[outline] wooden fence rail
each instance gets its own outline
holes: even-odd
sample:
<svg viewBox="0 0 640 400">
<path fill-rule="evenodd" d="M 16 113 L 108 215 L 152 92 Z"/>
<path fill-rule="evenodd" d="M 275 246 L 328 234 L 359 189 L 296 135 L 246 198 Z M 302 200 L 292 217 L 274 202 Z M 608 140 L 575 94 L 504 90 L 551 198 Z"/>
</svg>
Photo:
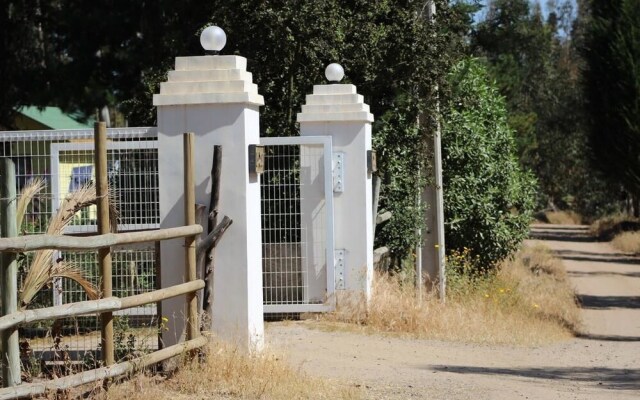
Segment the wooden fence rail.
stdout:
<svg viewBox="0 0 640 400">
<path fill-rule="evenodd" d="M 45 320 L 78 316 L 103 312 L 116 311 L 139 306 L 167 299 L 194 292 L 204 288 L 205 284 L 203 280 L 195 280 L 170 287 L 136 295 L 122 298 L 112 297 L 94 300 L 71 303 L 59 306 L 28 310 L 19 311 L 2 317 L 0 317 L 0 331 L 7 329 L 16 327 L 23 324 Z"/>
<path fill-rule="evenodd" d="M 48 393 L 54 393 L 59 390 L 64 390 L 97 381 L 111 378 L 141 370 L 151 365 L 167 359 L 204 346 L 208 343 L 208 338 L 204 336 L 199 336 L 198 338 L 165 348 L 133 360 L 72 375 L 45 382 L 23 384 L 18 386 L 0 389 L 0 400 L 8 400 L 27 397 L 30 398 Z"/>
<path fill-rule="evenodd" d="M 98 250 L 100 254 L 101 275 L 103 282 L 103 294 L 105 298 L 39 309 L 18 311 L 12 310 L 0 318 L 0 334 L 17 332 L 16 327 L 29 322 L 97 313 L 101 314 L 101 339 L 104 367 L 41 383 L 20 384 L 20 363 L 17 346 L 2 349 L 2 358 L 10 361 L 13 374 L 18 376 L 17 380 L 3 382 L 10 387 L 0 389 L 0 400 L 42 395 L 52 390 L 66 389 L 103 379 L 107 379 L 143 368 L 188 351 L 204 346 L 208 339 L 200 335 L 197 311 L 196 292 L 205 287 L 205 281 L 196 279 L 196 252 L 195 239 L 204 229 L 195 223 L 195 198 L 193 176 L 194 163 L 193 159 L 194 133 L 184 133 L 184 188 L 185 226 L 151 231 L 124 233 L 109 233 L 107 204 L 99 205 L 99 235 L 84 237 L 45 235 L 33 235 L 11 238 L 0 238 L 0 253 L 5 257 L 16 257 L 13 253 L 47 249 L 70 250 Z M 185 310 L 187 315 L 187 341 L 123 363 L 115 364 L 113 357 L 113 339 L 112 312 L 155 302 L 186 294 Z M 185 237 L 185 283 L 133 296 L 119 298 L 111 296 L 111 273 L 110 248 L 116 245 L 157 241 Z M 99 187 L 98 194 L 104 204 L 107 200 L 106 137 L 104 123 L 96 123 L 95 131 L 96 143 L 96 178 Z M 12 288 L 11 293 L 4 293 L 12 299 L 17 296 L 17 288 Z M 15 187 L 14 183 L 3 177 L 2 183 Z"/>
<path fill-rule="evenodd" d="M 99 235 L 79 237 L 75 236 L 53 235 L 31 235 L 8 238 L 0 238 L 0 252 L 22 252 L 46 249 L 69 250 L 75 251 L 80 250 L 95 250 L 101 248 L 119 245 L 156 241 L 186 237 L 200 234 L 203 230 L 202 226 L 197 224 L 185 226 L 148 231 L 121 233 L 111 233 Z"/>
</svg>

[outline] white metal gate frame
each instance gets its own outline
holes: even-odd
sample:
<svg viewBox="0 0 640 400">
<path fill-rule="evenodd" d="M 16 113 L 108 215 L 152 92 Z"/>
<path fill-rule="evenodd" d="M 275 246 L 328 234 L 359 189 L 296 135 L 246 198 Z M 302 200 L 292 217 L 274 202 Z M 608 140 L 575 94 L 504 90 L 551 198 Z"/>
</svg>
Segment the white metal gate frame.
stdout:
<svg viewBox="0 0 640 400">
<path fill-rule="evenodd" d="M 328 312 L 335 309 L 335 297 L 334 295 L 336 286 L 335 265 L 334 223 L 333 180 L 333 165 L 332 138 L 329 136 L 298 136 L 296 137 L 260 137 L 260 144 L 265 146 L 274 145 L 319 145 L 323 146 L 324 168 L 324 184 L 326 215 L 326 247 L 325 251 L 326 265 L 327 289 L 326 300 L 324 304 L 296 304 L 264 305 L 264 313 L 288 313 L 311 312 Z"/>
</svg>

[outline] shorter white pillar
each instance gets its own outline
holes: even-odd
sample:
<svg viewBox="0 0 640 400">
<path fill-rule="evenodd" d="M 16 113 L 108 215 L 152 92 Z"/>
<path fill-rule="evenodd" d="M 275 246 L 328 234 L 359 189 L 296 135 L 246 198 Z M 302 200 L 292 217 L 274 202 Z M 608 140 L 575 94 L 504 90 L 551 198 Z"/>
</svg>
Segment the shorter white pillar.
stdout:
<svg viewBox="0 0 640 400">
<path fill-rule="evenodd" d="M 337 286 L 350 294 L 363 294 L 368 301 L 371 294 L 373 274 L 372 187 L 371 173 L 368 168 L 368 153 L 371 149 L 371 124 L 374 116 L 369 112 L 369 106 L 363 102 L 363 97 L 358 94 L 354 85 L 346 84 L 332 84 L 328 85 L 314 85 L 313 95 L 308 95 L 306 103 L 297 117 L 300 127 L 301 136 L 317 136 L 328 135 L 332 137 L 335 169 L 336 155 L 341 153 L 344 173 L 342 187 L 334 187 L 334 225 L 335 247 L 337 252 L 344 250 L 344 267 L 343 282 L 338 282 L 340 275 L 336 274 Z"/>
<path fill-rule="evenodd" d="M 262 288 L 262 257 L 259 177 L 248 170 L 248 145 L 259 144 L 259 108 L 264 102 L 246 69 L 246 59 L 238 56 L 177 57 L 175 70 L 169 72 L 168 81 L 161 84 L 160 94 L 153 95 L 158 111 L 160 213 L 162 228 L 184 225 L 182 205 L 182 132 L 195 132 L 196 202 L 208 206 L 210 201 L 212 156 L 214 145 L 222 145 L 221 180 L 220 184 L 219 221 L 225 215 L 232 219 L 233 223 L 218 244 L 215 254 L 213 315 L 206 316 L 213 331 L 221 338 L 232 342 L 247 351 L 260 350 L 263 346 L 264 334 Z M 165 287 L 183 282 L 183 240 L 174 240 L 161 243 L 161 285 Z M 184 298 L 162 302 L 162 314 L 170 319 L 169 331 L 162 336 L 166 345 L 174 343 L 183 336 Z"/>
</svg>

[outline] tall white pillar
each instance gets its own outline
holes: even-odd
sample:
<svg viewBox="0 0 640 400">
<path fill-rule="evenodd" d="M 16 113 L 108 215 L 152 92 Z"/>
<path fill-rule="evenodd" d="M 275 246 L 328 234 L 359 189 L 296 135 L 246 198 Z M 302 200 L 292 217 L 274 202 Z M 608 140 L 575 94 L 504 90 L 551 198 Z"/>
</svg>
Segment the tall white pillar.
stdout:
<svg viewBox="0 0 640 400">
<path fill-rule="evenodd" d="M 336 185 L 334 180 L 334 226 L 335 248 L 343 259 L 337 261 L 336 288 L 343 288 L 347 294 L 361 294 L 370 299 L 373 276 L 372 177 L 368 167 L 368 153 L 371 149 L 371 125 L 373 118 L 361 95 L 357 94 L 356 86 L 348 84 L 331 84 L 327 85 L 314 85 L 313 94 L 307 96 L 306 104 L 302 106 L 302 112 L 297 115 L 301 136 L 317 136 L 328 135 L 332 137 L 334 157 L 334 169 L 343 168 L 342 181 Z M 343 72 L 334 80 L 328 70 L 337 64 L 332 64 L 327 69 L 328 79 L 339 81 L 342 77 Z M 341 277 L 339 271 L 342 267 L 345 271 Z"/>
<path fill-rule="evenodd" d="M 158 115 L 160 208 L 161 228 L 184 225 L 182 184 L 183 176 L 182 153 L 182 133 L 195 132 L 196 202 L 208 206 L 210 201 L 212 158 L 214 145 L 222 145 L 219 216 L 228 216 L 234 221 L 216 247 L 212 315 L 208 316 L 213 331 L 221 338 L 233 342 L 241 348 L 250 351 L 262 349 L 264 337 L 262 287 L 260 211 L 260 192 L 259 177 L 248 170 L 248 145 L 259 143 L 259 107 L 265 103 L 246 68 L 246 59 L 238 56 L 207 55 L 192 57 L 176 57 L 174 71 L 170 71 L 167 82 L 161 84 L 160 92 L 153 99 Z M 165 287 L 184 282 L 183 240 L 174 240 L 161 243 L 161 285 Z M 163 301 L 162 314 L 169 319 L 169 331 L 163 334 L 165 345 L 178 342 L 184 336 L 184 297 Z"/>
</svg>

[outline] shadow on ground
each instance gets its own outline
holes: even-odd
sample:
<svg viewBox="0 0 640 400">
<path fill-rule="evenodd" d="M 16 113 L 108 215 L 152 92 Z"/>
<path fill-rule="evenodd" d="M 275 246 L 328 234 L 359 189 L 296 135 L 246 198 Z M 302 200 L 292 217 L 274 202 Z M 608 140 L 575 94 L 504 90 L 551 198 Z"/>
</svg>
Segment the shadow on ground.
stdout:
<svg viewBox="0 0 640 400">
<path fill-rule="evenodd" d="M 552 254 L 565 260 L 584 261 L 589 262 L 614 263 L 640 265 L 640 257 L 635 256 L 625 253 L 598 253 L 582 251 L 566 250 L 555 250 Z"/>
<path fill-rule="evenodd" d="M 532 239 L 550 241 L 582 242 L 594 242 L 599 241 L 595 237 L 578 232 L 572 231 L 540 231 L 532 230 L 529 234 L 529 238 Z"/>
<path fill-rule="evenodd" d="M 568 271 L 567 274 L 572 277 L 581 278 L 591 277 L 598 276 L 621 276 L 633 278 L 640 278 L 640 271 L 636 272 L 620 272 L 598 271 L 593 271 L 589 272 L 581 271 Z"/>
<path fill-rule="evenodd" d="M 582 333 L 575 336 L 578 338 L 588 340 L 602 341 L 621 342 L 640 342 L 640 337 L 632 336 L 608 335 L 602 335 L 594 334 Z"/>
<path fill-rule="evenodd" d="M 604 296 L 582 295 L 576 295 L 583 309 L 606 309 L 617 308 L 640 309 L 640 297 L 634 296 Z"/>
<path fill-rule="evenodd" d="M 433 365 L 425 368 L 434 371 L 461 374 L 491 375 L 495 376 L 498 375 L 559 381 L 558 380 L 590 383 L 596 387 L 600 387 L 617 390 L 640 390 L 640 369 L 623 369 L 596 367 L 596 368 L 579 367 L 567 368 L 549 367 L 539 368 L 500 368 L 486 367 Z"/>
</svg>

